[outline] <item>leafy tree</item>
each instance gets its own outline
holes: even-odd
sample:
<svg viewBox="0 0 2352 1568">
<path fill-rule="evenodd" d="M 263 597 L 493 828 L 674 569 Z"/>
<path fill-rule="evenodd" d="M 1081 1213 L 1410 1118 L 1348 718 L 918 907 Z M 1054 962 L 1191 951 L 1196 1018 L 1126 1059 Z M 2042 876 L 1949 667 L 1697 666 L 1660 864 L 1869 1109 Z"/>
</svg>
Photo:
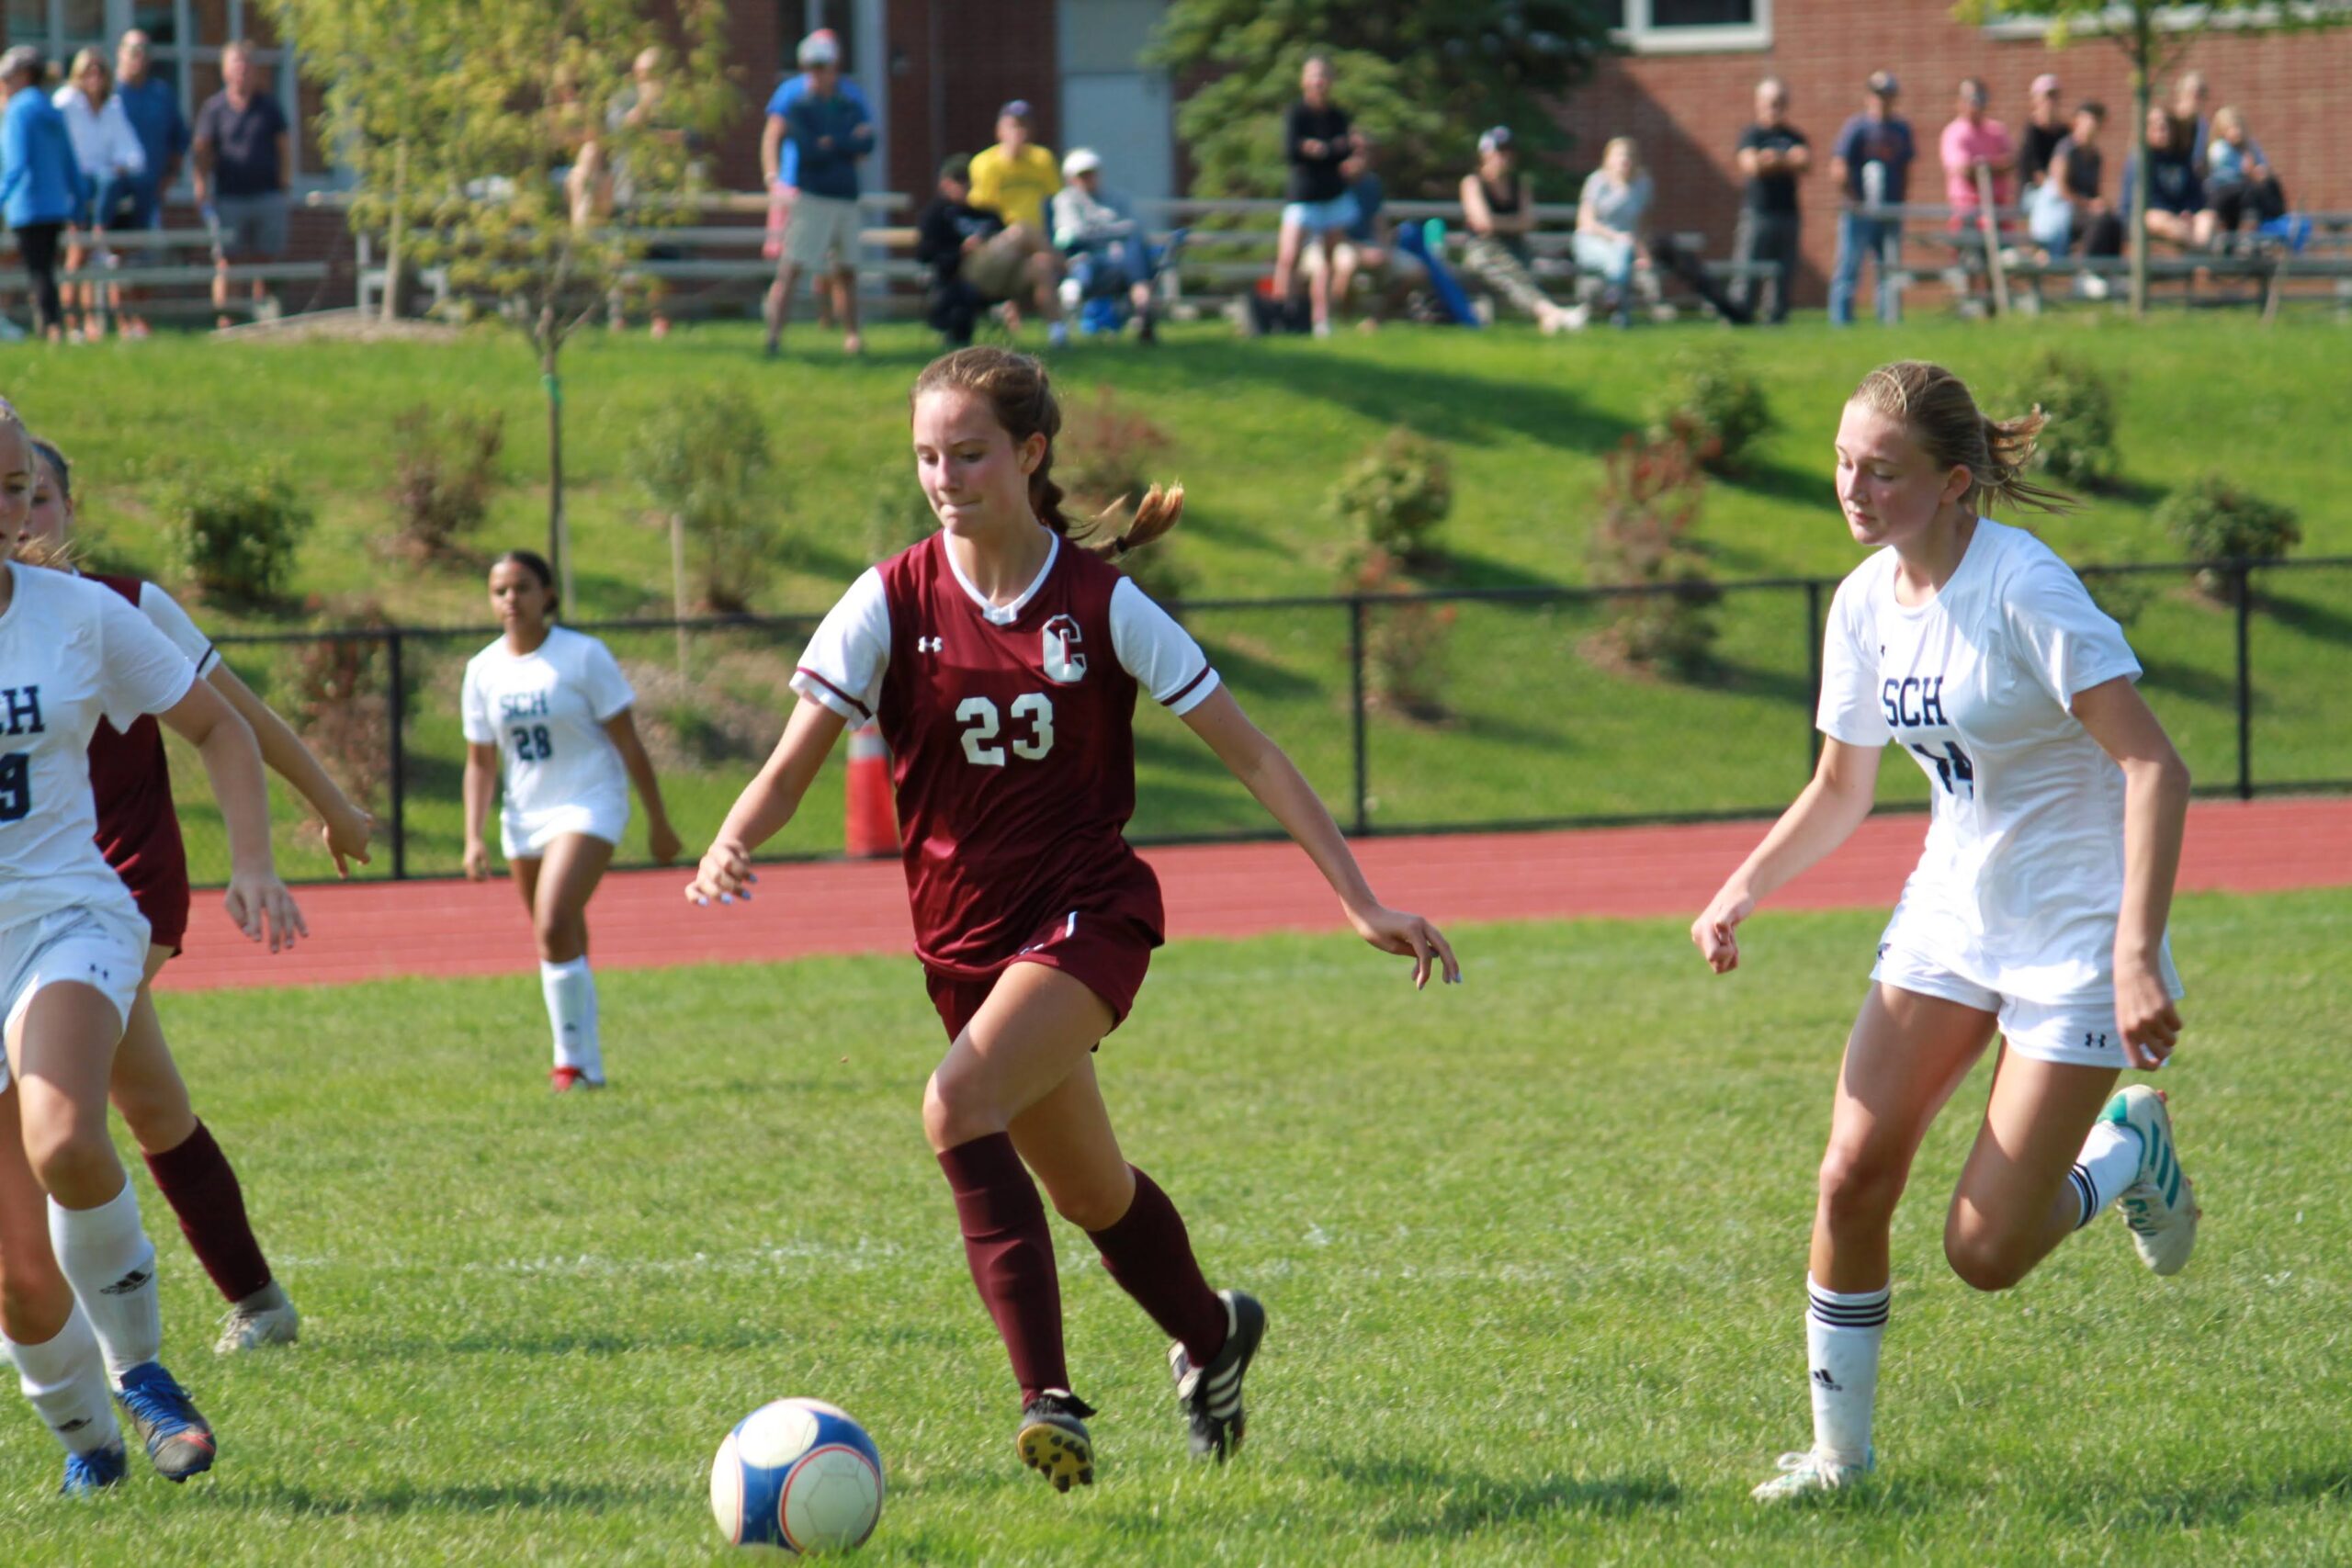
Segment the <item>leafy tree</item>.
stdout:
<svg viewBox="0 0 2352 1568">
<path fill-rule="evenodd" d="M 2211 23 L 2224 18 L 2240 30 L 2253 27 L 2319 27 L 2352 21 L 2352 6 L 2342 0 L 2217 0 L 2184 5 L 2168 0 L 1959 0 L 1954 14 L 1973 26 L 2001 18 L 2041 18 L 2049 21 L 2049 47 L 2061 50 L 2076 35 L 2106 37 L 2121 48 L 2130 62 L 2133 109 L 2130 143 L 2135 150 L 2135 188 L 2127 194 L 2133 220 L 2129 224 L 2130 307 L 2134 315 L 2145 314 L 2147 282 L 2147 237 L 2141 217 L 2148 209 L 2149 175 L 2145 129 L 2157 79 L 2174 69 Z"/>
<path fill-rule="evenodd" d="M 1540 153 L 1563 150 L 1569 139 L 1555 123 L 1546 104 L 1587 79 L 1596 59 L 1610 49 L 1605 25 L 1579 0 L 1171 0 L 1152 55 L 1181 80 L 1205 79 L 1179 109 L 1178 127 L 1197 172 L 1196 191 L 1207 197 L 1276 196 L 1285 176 L 1280 117 L 1296 96 L 1299 69 L 1313 53 L 1329 57 L 1337 75 L 1335 97 L 1380 144 L 1383 175 L 1397 192 L 1447 192 L 1465 169 L 1478 131 L 1497 123 L 1510 124 L 1540 179 Z"/>
<path fill-rule="evenodd" d="M 676 220 L 691 212 L 677 197 L 690 186 L 689 135 L 722 123 L 738 96 L 724 54 L 724 0 L 673 0 L 653 8 L 638 0 L 502 0 L 488 6 L 454 0 L 261 0 L 279 31 L 299 40 L 306 67 L 326 85 L 326 142 L 356 181 L 353 228 L 390 237 L 393 274 L 387 301 L 396 300 L 401 270 L 439 265 L 460 298 L 486 302 L 528 338 L 547 393 L 549 475 L 548 552 L 570 600 L 571 566 L 564 519 L 560 353 L 569 337 L 624 286 L 643 245 L 593 201 L 573 202 L 556 172 L 579 164 L 592 143 L 605 168 L 626 169 L 631 228 Z M 629 92 L 637 55 L 664 43 L 657 93 L 639 114 L 607 114 Z"/>
</svg>

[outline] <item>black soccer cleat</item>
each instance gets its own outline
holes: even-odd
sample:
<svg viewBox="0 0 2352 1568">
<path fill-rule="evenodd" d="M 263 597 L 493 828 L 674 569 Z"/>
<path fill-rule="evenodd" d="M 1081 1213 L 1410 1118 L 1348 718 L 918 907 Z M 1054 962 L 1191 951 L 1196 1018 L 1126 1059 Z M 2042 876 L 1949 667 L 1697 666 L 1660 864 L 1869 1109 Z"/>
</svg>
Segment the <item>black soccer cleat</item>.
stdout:
<svg viewBox="0 0 2352 1568">
<path fill-rule="evenodd" d="M 1205 1368 L 1193 1368 L 1182 1343 L 1171 1346 L 1169 1358 L 1178 1398 L 1186 1412 L 1192 1455 L 1196 1459 L 1223 1462 L 1241 1446 L 1247 1427 L 1242 1397 L 1243 1378 L 1262 1340 L 1267 1316 L 1257 1299 L 1238 1291 L 1218 1292 L 1228 1316 L 1228 1337 L 1217 1355 Z"/>
<path fill-rule="evenodd" d="M 1091 1436 L 1083 1421 L 1097 1412 L 1066 1390 L 1043 1391 L 1025 1404 L 1015 1444 L 1023 1464 L 1036 1471 L 1060 1492 L 1068 1492 L 1073 1483 L 1091 1485 L 1095 1478 Z"/>
</svg>

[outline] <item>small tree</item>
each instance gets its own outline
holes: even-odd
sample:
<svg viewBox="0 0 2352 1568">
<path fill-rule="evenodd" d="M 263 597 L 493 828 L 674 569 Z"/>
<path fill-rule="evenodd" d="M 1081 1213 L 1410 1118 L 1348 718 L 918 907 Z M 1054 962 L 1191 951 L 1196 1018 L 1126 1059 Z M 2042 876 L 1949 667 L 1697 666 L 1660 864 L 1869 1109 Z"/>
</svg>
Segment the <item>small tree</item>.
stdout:
<svg viewBox="0 0 2352 1568">
<path fill-rule="evenodd" d="M 1690 536 L 1700 515 L 1703 481 L 1695 453 L 1677 438 L 1643 442 L 1631 435 L 1609 457 L 1590 544 L 1591 570 L 1597 585 L 1641 590 L 1608 597 L 1609 623 L 1596 639 L 1597 649 L 1607 661 L 1643 671 L 1663 671 L 1686 678 L 1704 672 L 1718 631 L 1712 608 L 1722 596 Z"/>
<path fill-rule="evenodd" d="M 579 162 L 592 141 L 605 167 L 626 167 L 633 192 L 632 225 L 673 221 L 689 210 L 676 199 L 689 186 L 688 132 L 717 128 L 732 106 L 735 91 L 726 62 L 723 0 L 672 0 L 673 50 L 649 95 L 631 80 L 634 59 L 660 35 L 640 0 L 501 0 L 488 6 L 448 0 L 261 0 L 280 31 L 298 39 L 307 62 L 327 85 L 328 141 L 358 181 L 350 218 L 356 231 L 389 232 L 400 267 L 441 264 L 460 293 L 487 299 L 529 340 L 547 397 L 549 479 L 548 548 L 566 603 L 573 596 L 564 498 L 560 353 L 569 336 L 624 283 L 643 245 L 592 209 L 578 211 L 548 171 Z M 637 95 L 632 111 L 607 116 L 627 93 Z"/>
<path fill-rule="evenodd" d="M 744 612 L 764 580 L 781 540 L 775 519 L 781 504 L 773 482 L 774 459 L 764 419 L 753 400 L 737 385 L 720 385 L 687 391 L 647 422 L 634 454 L 634 466 L 650 497 L 667 517 L 673 543 L 673 595 L 681 619 L 689 610 L 684 568 L 689 540 L 699 546 L 703 602 L 728 614 Z"/>
<path fill-rule="evenodd" d="M 2133 315 L 2144 315 L 2147 294 L 2147 242 L 2143 216 L 2148 209 L 2149 169 L 2145 128 L 2157 78 L 2173 70 L 2213 20 L 2226 17 L 2238 30 L 2256 27 L 2323 27 L 2352 21 L 2352 6 L 2342 0 L 2299 0 L 2283 6 L 2275 0 L 2207 0 L 2201 4 L 2177 5 L 2173 0 L 1959 0 L 1953 10 L 1962 20 L 1976 26 L 1998 18 L 2038 18 L 2049 21 L 2049 47 L 2063 49 L 2075 34 L 2108 37 L 2122 49 L 2130 63 L 2133 109 L 2131 145 L 2136 152 L 2134 189 L 2126 193 L 2132 216 L 2129 232 L 2130 307 Z"/>
</svg>

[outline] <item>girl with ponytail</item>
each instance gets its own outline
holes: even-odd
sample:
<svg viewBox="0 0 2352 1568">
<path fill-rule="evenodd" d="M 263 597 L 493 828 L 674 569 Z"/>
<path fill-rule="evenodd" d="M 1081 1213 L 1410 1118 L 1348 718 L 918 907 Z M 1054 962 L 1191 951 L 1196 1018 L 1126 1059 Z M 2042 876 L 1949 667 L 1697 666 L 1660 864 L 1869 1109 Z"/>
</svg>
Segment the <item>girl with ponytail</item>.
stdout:
<svg viewBox="0 0 2352 1568">
<path fill-rule="evenodd" d="M 2142 670 L 2116 624 L 2098 609 L 2075 575 L 2032 535 L 1982 514 L 1999 503 L 2063 511 L 2070 498 L 2024 478 L 2042 415 L 1989 419 L 1950 370 L 1905 361 L 1871 371 L 1846 405 L 1836 442 L 1837 491 L 1852 537 L 1873 553 L 1839 585 L 1826 628 L 1817 724 L 1826 736 L 1816 776 L 1695 920 L 1690 936 L 1717 975 L 1739 965 L 1737 929 L 1763 897 L 1836 849 L 1871 811 L 1881 752 L 1893 742 L 1923 767 L 1934 805 L 1924 851 L 1881 941 L 1869 990 L 1845 1047 L 1813 1227 L 1806 1325 L 1815 1440 L 1754 1493 L 1769 1503 L 1851 1485 L 1874 1466 L 1871 1432 L 1879 1353 L 1890 1306 L 1890 1221 L 1926 1129 L 1997 1032 L 2004 1045 L 1982 1127 L 1947 1212 L 1944 1253 L 1962 1280 L 1987 1292 L 2013 1287 L 2068 1235 L 2117 1206 L 2145 1266 L 2169 1276 L 2188 1262 L 2200 1211 L 2180 1166 L 2164 1096 L 2139 1083 L 2115 1092 L 2121 1070 L 2162 1068 L 2183 1028 L 2165 931 L 2190 785 L 2185 766 L 2133 684 Z"/>
<path fill-rule="evenodd" d="M 1174 1384 L 1195 1458 L 1225 1460 L 1244 1439 L 1242 1379 L 1264 1332 L 1265 1312 L 1248 1293 L 1208 1287 L 1174 1203 L 1122 1154 L 1099 1088 L 1091 1052 L 1126 1017 L 1165 927 L 1158 881 L 1122 836 L 1135 802 L 1133 712 L 1139 691 L 1182 718 L 1236 773 L 1324 873 L 1353 929 L 1378 950 L 1412 958 L 1415 986 L 1460 970 L 1436 927 L 1378 902 L 1324 806 L 1287 757 L 1251 724 L 1192 637 L 1109 562 L 1175 525 L 1183 492 L 1155 486 L 1132 513 L 1074 522 L 1051 475 L 1060 410 L 1036 360 L 990 346 L 939 358 L 918 377 L 911 398 L 914 464 L 941 530 L 860 578 L 815 633 L 791 684 L 801 698 L 772 758 L 734 806 L 685 894 L 697 905 L 751 896 L 751 855 L 786 823 L 845 725 L 877 721 L 890 751 L 918 953 L 950 1044 L 924 1094 L 924 1128 L 956 1201 L 969 1270 L 1006 1346 L 1023 1402 L 1018 1455 L 1060 1490 L 1093 1481 L 1096 1454 L 1066 1364 L 1053 1244 L 1032 1171 L 1063 1217 L 1088 1232 L 1109 1273 L 1170 1337 Z"/>
</svg>

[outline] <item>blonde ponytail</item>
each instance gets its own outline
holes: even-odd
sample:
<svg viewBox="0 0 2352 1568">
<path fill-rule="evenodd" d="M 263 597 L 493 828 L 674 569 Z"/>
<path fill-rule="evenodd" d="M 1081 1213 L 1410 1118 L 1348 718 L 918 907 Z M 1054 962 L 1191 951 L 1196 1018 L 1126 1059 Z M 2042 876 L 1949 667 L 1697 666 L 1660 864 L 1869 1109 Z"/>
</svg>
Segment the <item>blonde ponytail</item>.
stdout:
<svg viewBox="0 0 2352 1568">
<path fill-rule="evenodd" d="M 1972 482 L 1962 502 L 1981 513 L 1998 502 L 2051 513 L 2070 512 L 2080 503 L 2070 493 L 2027 479 L 2024 476 L 2046 418 L 2038 405 L 2026 414 L 2005 422 L 1984 415 L 1965 384 L 1949 369 L 1927 362 L 1901 361 L 1879 367 L 1864 378 L 1850 400 L 1903 422 L 1911 437 L 1940 468 L 1965 468 Z"/>
</svg>

